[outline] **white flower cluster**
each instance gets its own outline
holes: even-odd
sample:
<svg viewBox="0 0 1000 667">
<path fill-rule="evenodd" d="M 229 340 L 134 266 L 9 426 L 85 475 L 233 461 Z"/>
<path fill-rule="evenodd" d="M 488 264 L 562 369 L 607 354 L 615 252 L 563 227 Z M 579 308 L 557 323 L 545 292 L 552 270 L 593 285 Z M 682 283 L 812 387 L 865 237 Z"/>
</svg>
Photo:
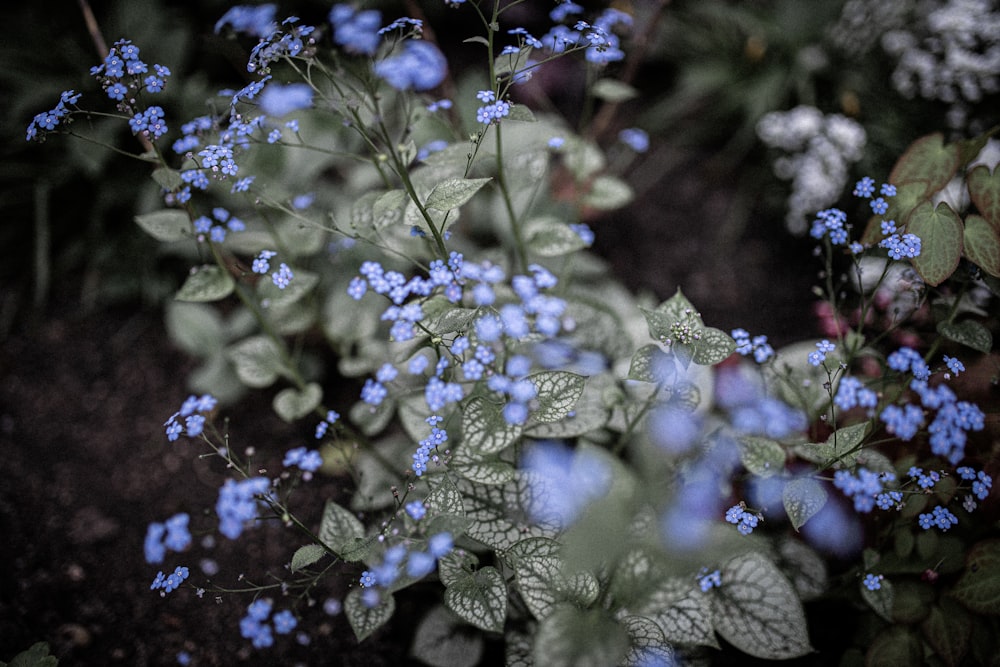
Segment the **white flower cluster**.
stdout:
<svg viewBox="0 0 1000 667">
<path fill-rule="evenodd" d="M 844 53 L 854 56 L 864 55 L 877 45 L 882 36 L 888 31 L 899 29 L 906 24 L 908 16 L 914 9 L 915 0 L 848 0 L 844 4 L 840 17 L 827 31 L 828 37 L 835 47 Z"/>
<path fill-rule="evenodd" d="M 759 138 L 769 147 L 781 149 L 789 154 L 776 159 L 772 168 L 779 178 L 792 181 L 792 192 L 788 200 L 786 227 L 792 234 L 801 235 L 807 231 L 809 217 L 817 211 L 829 207 L 837 200 L 849 179 L 849 165 L 861 159 L 866 141 L 866 132 L 860 124 L 840 114 L 825 115 L 817 108 L 803 105 L 788 111 L 767 113 L 758 123 L 756 129 Z"/>
<path fill-rule="evenodd" d="M 882 46 L 885 52 L 899 59 L 891 83 L 902 95 L 911 98 L 919 94 L 922 98 L 939 100 L 952 105 L 947 121 L 954 129 L 966 125 L 965 103 L 977 103 L 986 95 L 1000 92 L 1000 9 L 993 0 L 938 0 L 921 3 L 918 8 L 918 20 L 908 29 L 890 30 L 883 35 Z"/>
</svg>

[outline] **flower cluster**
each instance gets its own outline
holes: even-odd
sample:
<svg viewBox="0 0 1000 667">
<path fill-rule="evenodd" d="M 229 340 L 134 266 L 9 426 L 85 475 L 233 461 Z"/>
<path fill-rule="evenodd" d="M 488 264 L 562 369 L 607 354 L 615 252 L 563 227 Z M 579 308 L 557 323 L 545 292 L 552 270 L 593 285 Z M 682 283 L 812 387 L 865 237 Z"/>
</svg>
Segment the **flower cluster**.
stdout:
<svg viewBox="0 0 1000 667">
<path fill-rule="evenodd" d="M 217 399 L 207 393 L 199 397 L 193 395 L 189 396 L 182 405 L 180 410 L 172 415 L 164 424 L 168 441 L 176 441 L 185 430 L 188 437 L 196 437 L 202 433 L 206 419 L 206 414 L 211 412 L 217 404 Z M 181 419 L 185 420 L 182 426 Z"/>
<path fill-rule="evenodd" d="M 158 572 L 151 585 L 149 590 L 160 590 L 160 595 L 163 596 L 177 589 L 183 581 L 189 577 L 189 568 L 185 566 L 178 566 L 173 572 L 168 575 L 164 575 L 162 571 Z"/>
<path fill-rule="evenodd" d="M 732 330 L 730 335 L 736 341 L 736 352 L 743 356 L 747 356 L 752 355 L 755 361 L 760 364 L 764 363 L 774 356 L 774 350 L 768 342 L 768 338 L 765 334 L 752 337 L 745 329 L 739 328 Z"/>
<path fill-rule="evenodd" d="M 820 366 L 826 359 L 826 354 L 833 352 L 837 347 L 826 338 L 815 344 L 817 349 L 809 354 L 807 359 L 809 364 L 813 366 Z"/>
<path fill-rule="evenodd" d="M 152 564 L 163 562 L 167 549 L 179 552 L 184 550 L 191 544 L 192 538 L 188 528 L 190 518 L 187 513 L 179 513 L 162 522 L 153 522 L 149 524 L 144 542 L 144 551 L 146 562 Z"/>
<path fill-rule="evenodd" d="M 761 519 L 759 514 L 748 511 L 745 503 L 741 501 L 727 510 L 725 516 L 726 521 L 737 526 L 739 533 L 743 535 L 750 535 Z"/>
<path fill-rule="evenodd" d="M 922 529 L 927 530 L 936 527 L 945 533 L 952 525 L 957 525 L 958 521 L 956 516 L 943 506 L 936 506 L 931 513 L 921 513 L 918 518 L 918 524 Z"/>
<path fill-rule="evenodd" d="M 450 532 L 439 532 L 427 538 L 426 550 L 409 549 L 407 544 L 396 544 L 385 551 L 380 562 L 373 566 L 371 570 L 365 570 L 361 575 L 359 581 L 360 586 L 365 589 L 362 600 L 367 607 L 376 607 L 382 598 L 378 587 L 386 589 L 393 585 L 402 575 L 414 580 L 422 578 L 435 570 L 438 561 L 452 551 L 454 547 L 453 537 Z"/>
<path fill-rule="evenodd" d="M 211 217 L 204 215 L 197 217 L 192 224 L 195 232 L 200 235 L 207 235 L 212 242 L 220 243 L 225 240 L 227 232 L 240 232 L 245 231 L 246 227 L 242 220 L 232 215 L 225 207 L 214 207 Z"/>
<path fill-rule="evenodd" d="M 154 94 L 163 92 L 166 80 L 172 72 L 166 67 L 158 64 L 148 65 L 139 58 L 139 49 L 128 39 L 115 42 L 102 64 L 91 68 L 90 74 L 98 80 L 108 97 L 117 103 L 118 110 L 129 115 L 129 125 L 133 132 L 155 140 L 163 136 L 167 131 L 163 109 L 158 106 L 140 107 L 137 97 L 143 92 Z M 46 132 L 51 132 L 72 113 L 67 106 L 76 104 L 81 95 L 72 90 L 62 92 L 56 108 L 36 115 L 27 130 L 26 140 L 43 140 Z"/>
<path fill-rule="evenodd" d="M 856 407 L 861 407 L 872 410 L 878 405 L 878 395 L 872 389 L 865 387 L 859 379 L 853 376 L 844 376 L 838 382 L 837 391 L 834 397 L 834 404 L 842 410 L 849 410 Z"/>
<path fill-rule="evenodd" d="M 287 450 L 282 465 L 286 467 L 294 466 L 305 472 L 310 473 L 314 472 L 322 466 L 323 462 L 323 458 L 318 450 L 310 450 L 303 446 Z"/>
<path fill-rule="evenodd" d="M 273 601 L 268 598 L 262 598 L 254 601 L 248 606 L 246 615 L 240 621 L 240 632 L 242 637 L 250 639 L 254 648 L 266 648 L 272 646 L 274 642 L 272 631 L 278 634 L 290 634 L 297 625 L 297 619 L 289 609 L 282 610 L 271 615 Z"/>
<path fill-rule="evenodd" d="M 702 573 L 698 580 L 700 590 L 703 592 L 707 592 L 713 588 L 721 587 L 722 583 L 720 570 L 717 569 L 711 572 L 707 572 L 707 568 L 703 568 Z"/>
<path fill-rule="evenodd" d="M 855 510 L 860 513 L 870 513 L 876 505 L 881 509 L 890 509 L 896 506 L 902 499 L 902 493 L 894 490 L 887 491 L 884 487 L 885 483 L 895 481 L 895 475 L 889 471 L 877 472 L 872 471 L 860 466 L 853 474 L 847 470 L 838 470 L 834 475 L 833 485 L 853 500 Z"/>
<path fill-rule="evenodd" d="M 819 109 L 809 106 L 799 106 L 788 111 L 776 111 L 765 114 L 756 126 L 757 135 L 768 146 L 782 150 L 789 154 L 774 160 L 773 169 L 778 178 L 792 181 L 792 190 L 787 203 L 786 227 L 793 233 L 800 234 L 806 231 L 805 220 L 809 213 L 829 206 L 837 200 L 848 181 L 849 166 L 861 158 L 867 137 L 864 128 L 855 121 L 840 114 L 824 115 Z"/>
<path fill-rule="evenodd" d="M 936 410 L 935 415 L 927 429 L 932 453 L 956 465 L 965 455 L 965 446 L 968 432 L 984 430 L 986 416 L 976 404 L 966 401 L 958 401 L 953 391 L 945 383 L 932 387 L 927 383 L 931 373 L 922 358 L 910 348 L 902 348 L 889 356 L 889 367 L 902 372 L 913 371 L 914 378 L 908 387 L 919 396 L 921 405 L 917 406 L 909 403 L 901 405 L 889 405 L 880 413 L 880 418 L 886 425 L 887 430 L 903 440 L 911 440 L 926 421 L 925 411 Z"/>
<path fill-rule="evenodd" d="M 426 419 L 426 422 L 431 425 L 431 431 L 428 437 L 420 441 L 418 448 L 412 457 L 412 462 L 411 467 L 416 476 L 420 477 L 427 469 L 427 464 L 432 461 L 437 462 L 439 457 L 434 452 L 447 441 L 448 435 L 446 430 L 437 426 L 443 419 L 435 414 Z"/>
<path fill-rule="evenodd" d="M 323 438 L 326 434 L 329 428 L 335 424 L 336 424 L 340 417 L 339 413 L 333 410 L 328 410 L 325 419 L 317 424 L 315 431 L 315 437 L 317 440 Z"/>
<path fill-rule="evenodd" d="M 497 100 L 494 91 L 484 90 L 477 93 L 477 98 L 485 104 L 477 109 L 476 120 L 480 123 L 487 125 L 497 123 L 503 118 L 509 115 L 510 111 L 510 107 L 509 103 L 503 100 Z"/>
<path fill-rule="evenodd" d="M 257 497 L 268 494 L 271 483 L 267 477 L 256 477 L 238 481 L 228 478 L 220 489 L 219 495 L 216 505 L 216 512 L 220 520 L 219 531 L 228 538 L 234 540 L 239 537 L 247 523 L 256 519 L 258 502 Z"/>
</svg>

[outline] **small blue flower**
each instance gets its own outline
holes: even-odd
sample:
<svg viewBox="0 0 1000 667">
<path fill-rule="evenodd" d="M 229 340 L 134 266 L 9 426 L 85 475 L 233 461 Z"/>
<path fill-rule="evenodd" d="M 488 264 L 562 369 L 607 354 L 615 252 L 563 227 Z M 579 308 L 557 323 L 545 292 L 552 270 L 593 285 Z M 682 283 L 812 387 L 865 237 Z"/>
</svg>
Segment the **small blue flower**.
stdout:
<svg viewBox="0 0 1000 667">
<path fill-rule="evenodd" d="M 699 577 L 699 587 L 702 592 L 707 592 L 715 587 L 721 587 L 721 572 L 717 569 L 710 573 L 708 573 L 703 569 L 704 574 Z"/>
<path fill-rule="evenodd" d="M 419 91 L 428 90 L 436 87 L 443 81 L 447 70 L 447 62 L 441 52 L 432 44 L 426 41 L 409 39 L 404 43 L 402 49 L 374 65 L 375 73 L 386 81 L 390 86 L 399 90 L 413 89 Z"/>
<path fill-rule="evenodd" d="M 963 363 L 959 360 L 944 354 L 943 359 L 948 369 L 956 376 L 965 371 L 966 370 Z"/>
<path fill-rule="evenodd" d="M 648 134 L 644 130 L 637 128 L 627 128 L 620 131 L 618 136 L 621 141 L 637 153 L 644 153 L 648 151 L 650 143 Z"/>
<path fill-rule="evenodd" d="M 272 622 L 274 626 L 274 630 L 279 634 L 287 634 L 293 631 L 297 625 L 297 620 L 290 610 L 285 609 L 274 614 L 272 618 Z"/>
<path fill-rule="evenodd" d="M 881 215 L 885 214 L 888 209 L 888 204 L 883 197 L 878 197 L 870 202 L 870 206 L 873 212 L 877 215 Z"/>
<path fill-rule="evenodd" d="M 418 521 L 426 515 L 426 508 L 422 501 L 416 500 L 418 501 L 412 501 L 406 504 L 405 509 L 408 515 L 413 519 Z"/>
<path fill-rule="evenodd" d="M 883 575 L 875 575 L 869 573 L 863 578 L 862 584 L 870 591 L 875 591 L 881 589 L 882 585 Z"/>
<path fill-rule="evenodd" d="M 852 194 L 857 197 L 866 198 L 870 198 L 874 192 L 875 182 L 871 177 L 866 176 L 859 180 L 856 184 Z"/>
</svg>

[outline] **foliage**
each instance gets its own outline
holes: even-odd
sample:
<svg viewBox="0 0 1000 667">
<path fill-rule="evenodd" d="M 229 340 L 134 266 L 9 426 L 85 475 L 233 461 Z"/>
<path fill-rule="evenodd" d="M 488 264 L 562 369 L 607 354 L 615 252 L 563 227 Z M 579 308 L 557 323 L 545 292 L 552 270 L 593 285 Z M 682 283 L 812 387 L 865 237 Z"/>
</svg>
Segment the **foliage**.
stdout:
<svg viewBox="0 0 1000 667">
<path fill-rule="evenodd" d="M 810 232 L 823 259 L 824 339 L 773 350 L 765 337 L 711 327 L 681 290 L 659 304 L 629 294 L 588 250 L 594 239 L 585 212 L 620 208 L 634 196 L 621 164 L 605 157 L 608 148 L 556 115 L 517 101 L 518 85 L 557 63 L 580 61 L 591 82 L 587 105 L 614 105 L 634 92 L 611 76 L 634 19 L 614 8 L 591 17 L 573 3 L 558 4 L 543 38 L 507 22 L 511 5 L 455 2 L 479 21 L 481 32 L 463 42 L 484 64 L 454 73 L 420 17 L 383 22 L 381 12 L 336 4 L 319 27 L 294 17 L 279 22 L 273 6 L 233 7 L 218 20 L 216 32 L 248 48 L 249 83 L 217 100 L 213 111 L 176 127 L 156 98 L 173 81 L 168 67 L 142 61 L 138 45 L 123 38 L 91 72 L 114 111 L 83 110 L 81 92 L 65 91 L 54 108 L 34 116 L 27 139 L 78 134 L 79 120 L 101 114 L 124 121 L 147 149 L 138 157 L 162 192 L 164 207 L 136 216 L 137 226 L 192 268 L 166 309 L 168 333 L 203 364 L 190 378 L 193 394 L 165 424 L 167 440 L 194 439 L 232 475 L 218 492 L 218 531 L 232 541 L 268 517 L 288 527 L 287 568 L 278 583 L 242 585 L 253 598 L 239 629 L 261 651 L 293 633 L 308 642 L 298 616 L 330 577 L 347 574 L 354 582 L 341 605 L 359 641 L 387 625 L 405 595 L 422 611 L 412 653 L 427 664 L 475 664 L 489 639 L 503 639 L 508 664 L 672 665 L 729 646 L 763 660 L 794 659 L 814 651 L 808 602 L 846 598 L 886 632 L 843 638 L 865 650 L 870 663 L 903 662 L 929 651 L 950 665 L 995 649 L 998 555 L 988 508 L 992 485 L 984 410 L 952 389 L 977 354 L 991 361 L 1000 260 L 996 167 L 978 164 L 990 134 L 947 144 L 940 134 L 916 139 L 879 189 L 867 176 L 853 190 L 873 214 L 860 235 L 840 208 L 817 211 Z M 220 416 L 247 391 L 271 389 L 277 418 L 314 423 L 317 446 L 290 448 L 273 480 L 257 464 L 255 447 L 232 442 Z M 150 524 L 144 551 L 151 565 L 194 550 L 187 513 Z M 326 498 L 321 516 L 297 516 L 293 501 L 319 473 L 354 481 L 352 498 Z M 183 585 L 227 595 L 235 591 L 178 567 L 152 581 L 163 596 Z M 968 189 L 969 203 L 940 203 L 939 194 L 956 179 Z M 633 152 L 648 149 L 648 135 L 632 127 L 621 140 Z M 347 379 L 360 390 L 351 403 L 333 405 Z"/>
</svg>

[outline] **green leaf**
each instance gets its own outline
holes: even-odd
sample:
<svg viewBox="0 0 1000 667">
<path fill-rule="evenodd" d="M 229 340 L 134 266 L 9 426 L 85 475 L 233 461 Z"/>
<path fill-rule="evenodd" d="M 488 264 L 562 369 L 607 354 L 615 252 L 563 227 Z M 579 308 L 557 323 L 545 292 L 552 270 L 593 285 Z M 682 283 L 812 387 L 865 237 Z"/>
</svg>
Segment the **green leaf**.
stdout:
<svg viewBox="0 0 1000 667">
<path fill-rule="evenodd" d="M 175 300 L 190 302 L 209 302 L 221 300 L 233 292 L 235 284 L 230 275 L 220 267 L 213 265 L 205 265 L 192 270 L 182 286 L 175 296 Z"/>
<path fill-rule="evenodd" d="M 136 216 L 135 221 L 144 231 L 158 241 L 165 242 L 179 241 L 192 236 L 192 226 L 187 214 L 183 211 L 175 209 L 167 209 Z"/>
<path fill-rule="evenodd" d="M 345 547 L 353 546 L 355 539 L 365 538 L 365 527 L 354 513 L 329 499 L 325 505 L 318 535 L 319 539 L 331 550 L 339 555 L 344 556 L 341 552 Z"/>
<path fill-rule="evenodd" d="M 714 626 L 721 636 L 743 652 L 762 659 L 777 660 L 799 657 L 813 650 L 809 642 L 804 610 L 794 588 L 775 565 L 762 554 L 750 552 L 727 561 L 721 568 L 722 585 L 711 598 L 712 615 Z"/>
<path fill-rule="evenodd" d="M 323 392 L 319 384 L 310 382 L 302 391 L 295 388 L 286 388 L 276 394 L 272 402 L 272 407 L 277 415 L 286 422 L 291 423 L 306 416 L 317 408 L 322 400 Z"/>
<path fill-rule="evenodd" d="M 528 376 L 529 380 L 535 385 L 537 392 L 537 407 L 531 416 L 534 421 L 546 423 L 559 421 L 570 414 L 583 392 L 585 385 L 585 380 L 584 376 L 564 371 L 542 371 Z"/>
<path fill-rule="evenodd" d="M 58 657 L 50 655 L 50 649 L 47 642 L 37 642 L 27 649 L 19 653 L 12 658 L 10 663 L 0 662 L 0 667 L 56 667 L 58 664 Z"/>
<path fill-rule="evenodd" d="M 484 640 L 481 634 L 471 632 L 471 628 L 457 621 L 453 613 L 443 606 L 439 605 L 432 608 L 423 618 L 415 630 L 411 654 L 423 663 L 435 667 L 473 667 L 480 662 L 484 648 Z"/>
<path fill-rule="evenodd" d="M 724 332 L 716 328 L 706 327 L 701 330 L 697 339 L 693 344 L 694 352 L 693 362 L 700 365 L 714 365 L 720 363 L 730 356 L 736 350 L 736 344 L 734 339 Z"/>
<path fill-rule="evenodd" d="M 801 600 L 806 601 L 819 597 L 826 592 L 828 585 L 828 577 L 826 561 L 811 547 L 788 534 L 778 545 L 778 550 L 780 557 L 779 566 L 792 583 L 798 593 Z"/>
<path fill-rule="evenodd" d="M 165 307 L 165 325 L 169 339 L 187 353 L 199 357 L 206 357 L 222 350 L 225 339 L 224 327 L 221 317 L 216 309 L 205 304 L 176 301 L 169 301 Z"/>
<path fill-rule="evenodd" d="M 859 590 L 862 598 L 869 607 L 879 616 L 890 623 L 894 622 L 893 611 L 895 596 L 895 589 L 891 581 L 887 579 L 882 579 L 880 588 L 876 590 L 870 590 L 859 581 Z"/>
<path fill-rule="evenodd" d="M 459 207 L 465 203 L 480 189 L 492 179 L 488 178 L 464 179 L 458 178 L 445 180 L 434 187 L 428 196 L 424 206 L 428 208 L 433 208 L 443 212 Z"/>
<path fill-rule="evenodd" d="M 963 249 L 963 227 L 960 219 L 947 203 L 943 202 L 936 207 L 927 200 L 916 207 L 906 224 L 906 231 L 917 235 L 921 240 L 921 253 L 910 261 L 927 284 L 934 286 L 939 285 L 952 275 L 959 263 Z"/>
<path fill-rule="evenodd" d="M 647 344 L 636 351 L 632 357 L 628 375 L 628 379 L 654 383 L 661 382 L 676 374 L 676 368 L 669 356 L 656 344 Z"/>
<path fill-rule="evenodd" d="M 865 661 L 867 665 L 877 665 L 881 667 L 910 667 L 917 665 L 924 664 L 924 652 L 920 639 L 906 626 L 894 625 L 877 634 L 867 652 Z"/>
<path fill-rule="evenodd" d="M 808 443 L 797 445 L 792 449 L 797 455 L 809 461 L 821 464 L 825 467 L 838 463 L 844 466 L 852 466 L 857 460 L 862 451 L 859 446 L 866 434 L 869 427 L 869 422 L 861 422 L 837 430 L 828 437 L 825 443 Z"/>
<path fill-rule="evenodd" d="M 462 427 L 464 438 L 464 447 L 471 454 L 481 456 L 501 452 L 515 442 L 521 436 L 522 426 L 508 424 L 502 415 L 501 408 L 480 396 L 469 401 L 463 412 Z"/>
<path fill-rule="evenodd" d="M 974 320 L 964 320 L 960 322 L 940 322 L 937 326 L 937 331 L 947 338 L 988 355 L 992 348 L 992 336 L 990 331 L 982 324 Z"/>
<path fill-rule="evenodd" d="M 710 596 L 703 593 L 695 586 L 692 579 L 687 577 L 657 577 L 651 579 L 641 602 L 629 610 L 633 613 L 653 618 L 663 631 L 666 639 L 671 643 L 715 647 L 719 647 L 714 631 L 710 606 Z"/>
<path fill-rule="evenodd" d="M 502 632 L 507 613 L 507 588 L 503 577 L 497 569 L 491 566 L 485 566 L 460 578 L 446 588 L 444 598 L 445 604 L 463 620 L 483 630 L 490 632 Z"/>
<path fill-rule="evenodd" d="M 786 454 L 784 448 L 776 441 L 768 438 L 753 436 L 739 437 L 741 461 L 748 471 L 760 477 L 765 478 L 781 472 L 784 468 Z"/>
<path fill-rule="evenodd" d="M 959 166 L 959 150 L 955 144 L 944 144 L 943 134 L 935 133 L 920 138 L 911 144 L 897 161 L 887 181 L 897 186 L 914 181 L 926 181 L 927 185 L 924 194 L 928 196 L 944 188 L 954 176 Z"/>
<path fill-rule="evenodd" d="M 981 215 L 996 229 L 1000 228 L 1000 170 L 994 169 L 992 173 L 985 165 L 979 165 L 970 171 L 967 176 L 967 181 L 970 197 Z"/>
<path fill-rule="evenodd" d="M 968 612 L 951 598 L 943 597 L 931 608 L 927 617 L 921 625 L 924 638 L 946 665 L 953 666 L 959 665 L 968 652 L 972 631 L 972 620 Z"/>
<path fill-rule="evenodd" d="M 465 511 L 461 492 L 453 482 L 446 477 L 436 477 L 430 482 L 432 489 L 424 501 L 425 508 L 431 517 L 437 514 L 464 515 Z"/>
<path fill-rule="evenodd" d="M 262 301 L 267 304 L 267 308 L 272 309 L 289 306 L 301 300 L 312 291 L 319 281 L 318 274 L 300 269 L 296 269 L 294 277 L 288 286 L 283 289 L 278 288 L 271 280 L 263 280 L 258 283 L 257 292 Z"/>
<path fill-rule="evenodd" d="M 603 427 L 609 420 L 609 411 L 605 406 L 602 395 L 595 390 L 589 392 L 589 384 L 574 407 L 570 415 L 556 422 L 532 422 L 525 430 L 525 434 L 536 439 L 561 439 L 578 437 L 592 432 Z"/>
<path fill-rule="evenodd" d="M 551 667 L 606 667 L 619 664 L 627 654 L 629 646 L 629 637 L 625 628 L 600 609 L 582 610 L 566 604 L 558 608 L 539 624 L 533 647 L 533 657 L 536 665 Z"/>
<path fill-rule="evenodd" d="M 527 220 L 524 225 L 524 232 L 525 242 L 531 252 L 544 257 L 553 257 L 565 255 L 581 249 L 586 246 L 582 238 L 564 222 L 553 216 L 542 216 Z"/>
<path fill-rule="evenodd" d="M 591 94 L 595 97 L 607 102 L 618 103 L 637 97 L 639 93 L 635 88 L 619 80 L 606 78 L 603 78 L 596 81 L 591 88 Z"/>
<path fill-rule="evenodd" d="M 634 191 L 626 182 L 616 177 L 607 175 L 599 175 L 593 179 L 590 185 L 590 190 L 583 196 L 582 205 L 602 211 L 614 210 L 629 204 L 634 198 Z"/>
<path fill-rule="evenodd" d="M 523 540 L 514 545 L 506 552 L 505 557 L 514 571 L 518 591 L 529 610 L 539 620 L 546 618 L 557 605 L 567 602 L 580 606 L 587 606 L 593 602 L 599 592 L 598 582 L 591 573 L 584 571 L 575 572 L 567 578 L 565 571 L 566 565 L 561 554 L 561 545 L 553 539 L 535 537 Z"/>
<path fill-rule="evenodd" d="M 362 641 L 371 635 L 376 630 L 387 622 L 395 611 L 395 600 L 391 594 L 383 593 L 378 605 L 370 608 L 365 605 L 362 599 L 362 589 L 358 587 L 351 590 L 344 599 L 344 611 L 358 641 Z"/>
<path fill-rule="evenodd" d="M 377 230 L 382 230 L 398 223 L 402 220 L 405 209 L 409 199 L 405 191 L 400 189 L 394 189 L 381 194 L 372 205 L 372 223 Z"/>
<path fill-rule="evenodd" d="M 226 352 L 227 356 L 233 364 L 240 381 L 249 387 L 260 388 L 267 387 L 274 383 L 278 376 L 285 373 L 285 368 L 281 359 L 281 353 L 276 343 L 269 337 L 261 335 L 247 338 L 227 348 Z"/>
<path fill-rule="evenodd" d="M 807 521 L 821 510 L 826 503 L 828 495 L 822 485 L 810 478 L 798 478 L 787 483 L 784 487 L 782 493 L 783 505 L 793 527 L 798 531 Z"/>
<path fill-rule="evenodd" d="M 965 569 L 961 577 L 952 590 L 952 596 L 973 612 L 992 615 L 1000 615 L 1000 538 L 980 542 L 974 545 L 967 556 Z"/>
<path fill-rule="evenodd" d="M 666 640 L 662 630 L 652 619 L 644 616 L 631 615 L 621 618 L 620 622 L 628 633 L 631 645 L 629 652 L 624 660 L 623 664 L 630 667 L 639 667 L 643 665 L 656 664 L 671 665 L 675 664 L 675 656 L 673 648 Z"/>
<path fill-rule="evenodd" d="M 504 120 L 510 120 L 522 122 L 536 122 L 536 118 L 528 105 L 518 104 L 511 104 L 508 113 Z"/>
<path fill-rule="evenodd" d="M 384 430 L 392 419 L 396 411 L 396 401 L 390 398 L 386 398 L 379 405 L 374 406 L 361 400 L 352 405 L 349 411 L 349 419 L 360 428 L 363 434 L 369 437 L 380 433 Z"/>
<path fill-rule="evenodd" d="M 510 483 L 514 478 L 515 467 L 510 463 L 493 458 L 486 460 L 470 457 L 463 452 L 465 448 L 461 446 L 453 455 L 449 462 L 449 469 L 454 471 L 468 481 L 486 485 L 500 485 Z"/>
<path fill-rule="evenodd" d="M 558 532 L 558 526 L 551 524 L 540 525 L 531 521 L 529 508 L 539 503 L 540 499 L 535 497 L 536 489 L 529 484 L 527 476 L 522 471 L 515 471 L 514 480 L 504 485 L 486 486 L 459 479 L 456 484 L 462 494 L 466 516 L 471 522 L 467 530 L 469 537 L 495 549 L 505 549 L 528 537 L 552 537 Z"/>
<path fill-rule="evenodd" d="M 981 216 L 971 214 L 965 219 L 965 223 L 963 239 L 965 256 L 985 272 L 991 275 L 1000 277 L 1000 222 L 991 223 Z"/>
<path fill-rule="evenodd" d="M 183 185 L 183 180 L 179 171 L 166 167 L 158 167 L 152 173 L 152 179 L 166 191 L 171 192 L 180 189 Z"/>
<path fill-rule="evenodd" d="M 294 573 L 319 561 L 327 552 L 325 548 L 318 544 L 308 544 L 297 549 L 292 558 L 290 565 L 290 571 Z"/>
</svg>

